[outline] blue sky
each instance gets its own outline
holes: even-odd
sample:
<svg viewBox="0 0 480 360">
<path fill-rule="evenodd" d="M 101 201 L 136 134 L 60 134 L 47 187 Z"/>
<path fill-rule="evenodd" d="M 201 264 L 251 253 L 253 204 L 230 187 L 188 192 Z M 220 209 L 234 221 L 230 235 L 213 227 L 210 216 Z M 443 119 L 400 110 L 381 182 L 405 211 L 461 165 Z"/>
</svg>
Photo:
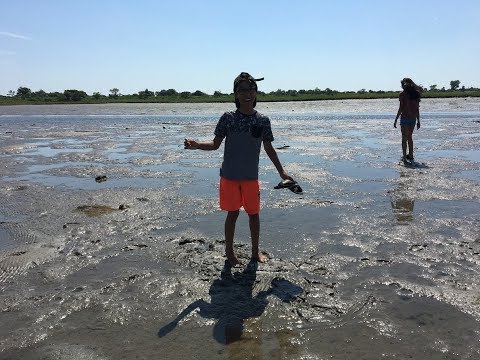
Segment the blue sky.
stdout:
<svg viewBox="0 0 480 360">
<path fill-rule="evenodd" d="M 113 88 L 119 88 L 121 93 L 129 94 L 148 89 L 154 91 L 173 88 L 178 91 L 231 92 L 234 77 L 243 70 L 266 80 L 258 84 L 261 90 L 330 88 L 337 90 L 399 90 L 401 77 L 410 77 L 427 88 L 434 84 L 448 88 L 451 80 L 461 80 L 461 85 L 480 87 L 480 0 L 412 0 L 396 1 L 367 0 L 309 1 L 274 0 L 148 1 L 93 0 L 75 1 L 39 0 L 5 1 L 0 3 L 0 95 L 24 85 L 34 91 L 42 89 L 48 92 L 75 89 L 106 94 Z"/>
</svg>

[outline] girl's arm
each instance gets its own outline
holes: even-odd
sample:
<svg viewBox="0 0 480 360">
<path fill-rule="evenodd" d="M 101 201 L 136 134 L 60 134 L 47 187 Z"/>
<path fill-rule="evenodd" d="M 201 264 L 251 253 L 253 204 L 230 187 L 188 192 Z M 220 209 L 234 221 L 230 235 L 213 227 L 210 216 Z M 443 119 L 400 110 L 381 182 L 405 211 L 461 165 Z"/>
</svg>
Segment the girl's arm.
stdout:
<svg viewBox="0 0 480 360">
<path fill-rule="evenodd" d="M 402 91 L 399 96 L 399 100 L 400 102 L 398 110 L 394 123 L 394 127 L 396 128 L 397 126 L 397 122 L 399 117 L 401 116 L 404 103 L 404 94 Z"/>
<path fill-rule="evenodd" d="M 399 99 L 400 102 L 396 117 L 395 118 L 394 125 L 395 129 L 397 127 L 397 123 L 398 119 L 401 115 L 402 114 L 403 102 L 402 94 L 400 94 Z"/>
<path fill-rule="evenodd" d="M 419 108 L 419 104 L 417 104 L 417 112 L 416 116 L 417 120 L 417 129 L 421 128 L 420 127 L 420 115 Z"/>
<path fill-rule="evenodd" d="M 402 112 L 401 110 L 402 106 L 400 105 L 396 116 L 395 118 L 394 125 L 395 129 L 397 127 L 397 123 L 398 119 L 400 116 Z"/>
</svg>

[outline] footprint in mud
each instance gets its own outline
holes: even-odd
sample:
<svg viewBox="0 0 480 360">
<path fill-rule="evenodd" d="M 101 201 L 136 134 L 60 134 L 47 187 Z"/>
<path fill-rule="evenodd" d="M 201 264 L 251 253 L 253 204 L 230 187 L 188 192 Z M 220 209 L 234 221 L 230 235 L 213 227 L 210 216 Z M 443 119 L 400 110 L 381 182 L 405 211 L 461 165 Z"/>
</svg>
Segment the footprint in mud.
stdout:
<svg viewBox="0 0 480 360">
<path fill-rule="evenodd" d="M 59 254 L 58 249 L 62 246 L 62 242 L 61 238 L 53 238 L 41 232 L 37 231 L 27 232 L 20 228 L 12 227 L 11 232 L 11 237 L 16 243 L 21 245 L 7 251 L 0 253 L 0 283 L 9 282 L 13 281 L 17 276 L 26 274 L 28 270 L 41 264 L 51 259 Z"/>
<path fill-rule="evenodd" d="M 428 245 L 426 244 L 415 244 L 411 246 L 410 246 L 409 250 L 414 252 L 421 251 L 426 249 Z"/>
<path fill-rule="evenodd" d="M 109 206 L 103 205 L 81 205 L 76 208 L 76 211 L 79 211 L 90 217 L 96 217 L 112 213 L 119 210 L 118 208 L 116 209 Z"/>
</svg>

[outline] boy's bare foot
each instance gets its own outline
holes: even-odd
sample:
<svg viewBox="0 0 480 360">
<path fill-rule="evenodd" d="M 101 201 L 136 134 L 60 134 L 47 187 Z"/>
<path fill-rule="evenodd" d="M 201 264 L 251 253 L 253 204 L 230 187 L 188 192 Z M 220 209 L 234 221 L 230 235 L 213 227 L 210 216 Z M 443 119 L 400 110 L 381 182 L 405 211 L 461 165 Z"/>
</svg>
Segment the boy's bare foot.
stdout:
<svg viewBox="0 0 480 360">
<path fill-rule="evenodd" d="M 256 261 L 260 263 L 265 263 L 267 260 L 268 259 L 266 255 L 261 252 L 259 252 L 255 254 L 252 254 L 252 260 Z"/>
<path fill-rule="evenodd" d="M 228 261 L 232 267 L 233 267 L 240 264 L 240 262 L 234 254 L 228 254 L 227 252 L 226 256 Z"/>
</svg>

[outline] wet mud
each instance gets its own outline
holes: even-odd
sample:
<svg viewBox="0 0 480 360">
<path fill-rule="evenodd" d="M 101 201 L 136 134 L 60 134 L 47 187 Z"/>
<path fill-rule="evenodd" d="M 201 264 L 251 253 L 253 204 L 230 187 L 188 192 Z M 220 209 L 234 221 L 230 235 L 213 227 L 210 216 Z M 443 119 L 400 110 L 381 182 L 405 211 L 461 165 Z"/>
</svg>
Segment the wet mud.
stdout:
<svg viewBox="0 0 480 360">
<path fill-rule="evenodd" d="M 400 133 L 392 127 L 397 101 L 314 102 L 303 104 L 259 104 L 259 110 L 271 115 L 279 156 L 285 168 L 302 185 L 301 196 L 286 189 L 274 189 L 280 179 L 265 154 L 260 158 L 261 202 L 261 246 L 269 257 L 265 264 L 251 263 L 248 217 L 242 212 L 237 223 L 235 249 L 242 266 L 230 267 L 224 257 L 223 226 L 225 214 L 218 210 L 218 173 L 222 152 L 183 151 L 183 137 L 210 138 L 222 105 L 196 105 L 198 108 L 156 107 L 53 107 L 49 110 L 17 107 L 2 110 L 0 130 L 0 317 L 0 359 L 179 359 L 188 358 L 211 359 L 351 359 L 476 359 L 480 357 L 480 148 L 480 101 L 473 99 L 423 100 L 423 128 L 414 132 L 416 166 L 405 166 L 400 160 Z"/>
</svg>

